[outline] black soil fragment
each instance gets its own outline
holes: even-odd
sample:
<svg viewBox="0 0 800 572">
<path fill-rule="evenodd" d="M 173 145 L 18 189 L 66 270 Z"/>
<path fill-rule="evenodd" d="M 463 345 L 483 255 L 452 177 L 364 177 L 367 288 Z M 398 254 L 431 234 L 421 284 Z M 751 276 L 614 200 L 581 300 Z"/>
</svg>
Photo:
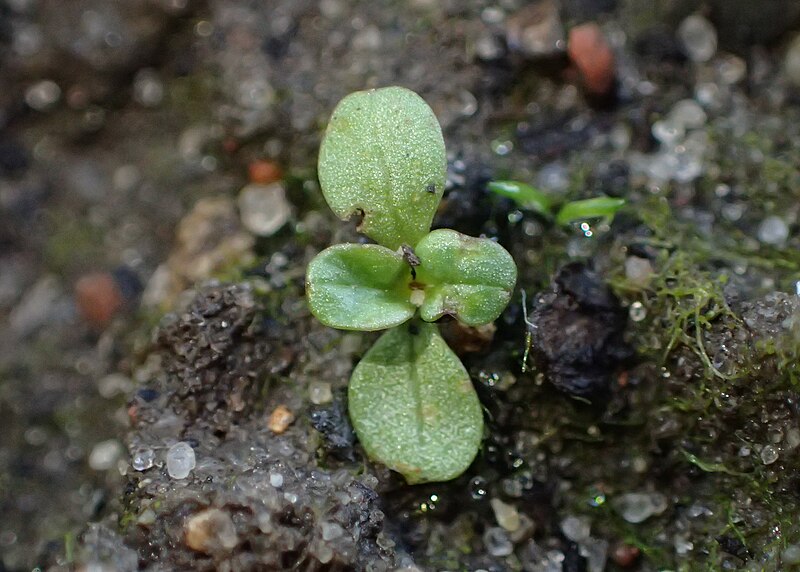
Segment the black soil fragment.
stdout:
<svg viewBox="0 0 800 572">
<path fill-rule="evenodd" d="M 329 455 L 339 460 L 355 462 L 356 458 L 354 449 L 355 443 L 355 434 L 347 414 L 347 399 L 345 390 L 335 392 L 333 402 L 322 406 L 318 406 L 312 409 L 309 415 L 311 424 L 322 436 L 322 449 Z"/>
<path fill-rule="evenodd" d="M 565 266 L 558 272 L 550 291 L 536 296 L 528 327 L 532 337 L 532 350 L 546 372 L 548 379 L 560 390 L 570 395 L 585 398 L 603 398 L 609 396 L 611 375 L 620 362 L 632 356 L 632 349 L 622 340 L 626 322 L 626 315 L 617 298 L 596 272 L 584 263 L 572 263 Z"/>
</svg>

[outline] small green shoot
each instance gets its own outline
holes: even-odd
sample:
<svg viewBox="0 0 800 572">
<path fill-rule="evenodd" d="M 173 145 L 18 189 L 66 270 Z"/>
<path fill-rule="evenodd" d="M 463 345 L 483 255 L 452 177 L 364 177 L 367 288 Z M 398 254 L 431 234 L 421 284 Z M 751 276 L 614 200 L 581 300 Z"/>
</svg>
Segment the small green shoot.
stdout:
<svg viewBox="0 0 800 572">
<path fill-rule="evenodd" d="M 556 223 L 563 226 L 569 225 L 570 223 L 595 218 L 604 218 L 611 220 L 618 210 L 625 205 L 625 200 L 620 198 L 601 196 L 567 203 L 561 208 L 556 216 Z"/>
<path fill-rule="evenodd" d="M 596 218 L 604 218 L 608 221 L 612 220 L 617 211 L 627 203 L 624 199 L 605 196 L 594 197 L 589 199 L 566 202 L 556 213 L 552 200 L 542 191 L 522 182 L 503 180 L 505 181 L 492 181 L 486 186 L 490 191 L 500 196 L 512 199 L 520 208 L 532 211 L 549 220 L 555 219 L 556 225 L 567 226 L 575 222 Z"/>
<path fill-rule="evenodd" d="M 520 207 L 537 213 L 548 219 L 552 219 L 553 215 L 552 210 L 552 201 L 545 193 L 525 183 L 514 181 L 493 181 L 488 184 L 488 189 L 498 195 L 511 199 Z"/>
<path fill-rule="evenodd" d="M 319 176 L 324 197 L 338 217 L 362 216 L 359 230 L 379 244 L 342 244 L 329 247 L 312 260 L 306 274 L 309 309 L 323 324 L 340 329 L 369 331 L 387 329 L 354 369 L 349 386 L 349 414 L 360 441 L 370 457 L 401 473 L 409 483 L 451 480 L 464 472 L 478 452 L 484 424 L 479 401 L 464 366 L 442 338 L 434 321 L 448 315 L 472 326 L 493 322 L 508 304 L 516 281 L 516 265 L 505 249 L 489 239 L 470 237 L 449 229 L 430 231 L 433 216 L 443 194 L 446 166 L 443 138 L 434 113 L 418 95 L 399 86 L 353 93 L 342 100 L 334 111 L 320 149 Z"/>
</svg>

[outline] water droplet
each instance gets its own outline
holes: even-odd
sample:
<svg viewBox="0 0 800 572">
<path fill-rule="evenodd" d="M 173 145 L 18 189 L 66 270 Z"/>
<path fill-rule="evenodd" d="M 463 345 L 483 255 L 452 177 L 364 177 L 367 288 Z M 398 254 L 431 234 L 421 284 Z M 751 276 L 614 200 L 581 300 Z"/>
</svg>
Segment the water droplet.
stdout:
<svg viewBox="0 0 800 572">
<path fill-rule="evenodd" d="M 152 449 L 140 449 L 132 456 L 132 467 L 137 471 L 144 471 L 154 466 L 155 454 Z"/>
<path fill-rule="evenodd" d="M 629 311 L 629 316 L 631 320 L 635 322 L 639 322 L 645 319 L 647 315 L 647 311 L 641 302 L 638 301 L 631 304 Z"/>
<path fill-rule="evenodd" d="M 766 465 L 772 464 L 778 460 L 779 456 L 778 450 L 772 445 L 767 445 L 762 449 L 761 454 L 761 458 L 762 462 Z"/>
<path fill-rule="evenodd" d="M 469 488 L 471 497 L 476 500 L 479 500 L 485 497 L 487 493 L 487 481 L 482 477 L 475 477 L 470 481 Z"/>
<path fill-rule="evenodd" d="M 606 499 L 605 493 L 596 487 L 591 487 L 589 491 L 589 498 L 588 502 L 590 506 L 597 507 L 601 506 L 605 503 Z"/>
</svg>

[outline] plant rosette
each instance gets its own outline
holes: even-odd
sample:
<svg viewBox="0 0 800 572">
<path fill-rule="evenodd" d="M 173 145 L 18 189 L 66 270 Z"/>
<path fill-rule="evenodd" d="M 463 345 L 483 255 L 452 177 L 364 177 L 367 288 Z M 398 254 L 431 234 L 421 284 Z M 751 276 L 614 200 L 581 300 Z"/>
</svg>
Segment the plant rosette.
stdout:
<svg viewBox="0 0 800 572">
<path fill-rule="evenodd" d="M 358 438 L 369 457 L 402 474 L 409 483 L 451 480 L 464 472 L 478 453 L 483 432 L 483 418 L 480 404 L 466 369 L 441 336 L 434 322 L 446 314 L 474 327 L 494 321 L 508 304 L 516 281 L 516 266 L 508 251 L 490 239 L 470 237 L 449 229 L 429 230 L 443 193 L 446 170 L 445 147 L 440 127 L 430 107 L 415 93 L 399 86 L 353 93 L 342 100 L 334 111 L 320 149 L 319 177 L 324 197 L 336 215 L 343 219 L 360 214 L 359 230 L 378 244 L 338 244 L 321 251 L 309 264 L 305 281 L 310 311 L 326 326 L 347 330 L 377 331 L 387 329 L 353 370 L 348 392 L 349 414 Z"/>
</svg>

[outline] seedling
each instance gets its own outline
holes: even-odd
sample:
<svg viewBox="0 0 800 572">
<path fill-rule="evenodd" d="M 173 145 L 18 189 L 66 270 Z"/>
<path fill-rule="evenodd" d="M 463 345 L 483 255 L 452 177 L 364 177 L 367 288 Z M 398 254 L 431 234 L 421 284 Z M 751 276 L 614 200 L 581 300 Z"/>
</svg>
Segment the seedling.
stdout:
<svg viewBox="0 0 800 572">
<path fill-rule="evenodd" d="M 610 222 L 618 210 L 625 205 L 625 199 L 603 196 L 568 202 L 562 205 L 555 214 L 551 199 L 543 192 L 525 183 L 514 181 L 493 181 L 488 184 L 488 189 L 498 195 L 512 199 L 520 207 L 534 212 L 549 220 L 555 219 L 556 224 L 566 226 L 574 222 L 595 218 L 603 218 Z"/>
<path fill-rule="evenodd" d="M 489 239 L 470 237 L 449 229 L 429 230 L 443 193 L 446 173 L 445 147 L 440 127 L 430 107 L 415 93 L 399 86 L 353 93 L 342 100 L 334 111 L 319 151 L 319 177 L 324 197 L 336 215 L 345 220 L 354 215 L 362 217 L 358 229 L 378 244 L 339 244 L 328 248 L 314 258 L 306 271 L 307 296 L 311 312 L 325 325 L 339 329 L 370 331 L 387 329 L 353 370 L 348 393 L 350 419 L 368 456 L 401 473 L 409 483 L 451 480 L 461 474 L 477 455 L 483 432 L 482 410 L 466 369 L 432 323 L 447 314 L 472 327 L 494 321 L 508 304 L 516 279 L 516 267 L 507 250 Z"/>
</svg>

